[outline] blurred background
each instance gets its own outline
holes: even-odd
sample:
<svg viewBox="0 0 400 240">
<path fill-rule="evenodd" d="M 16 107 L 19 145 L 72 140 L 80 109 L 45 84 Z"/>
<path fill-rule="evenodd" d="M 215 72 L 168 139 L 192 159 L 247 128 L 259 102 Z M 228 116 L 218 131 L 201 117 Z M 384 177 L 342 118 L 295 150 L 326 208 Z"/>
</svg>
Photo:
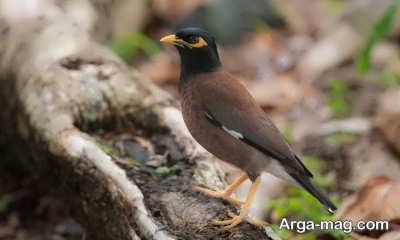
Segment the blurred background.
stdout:
<svg viewBox="0 0 400 240">
<path fill-rule="evenodd" d="M 178 97 L 177 87 L 180 68 L 178 55 L 174 48 L 161 46 L 158 40 L 163 36 L 185 26 L 197 26 L 206 29 L 216 37 L 223 64 L 228 71 L 241 78 L 251 93 L 303 159 L 305 163 L 315 175 L 315 182 L 325 190 L 339 207 L 339 212 L 332 217 L 304 191 L 284 186 L 274 189 L 273 198 L 262 206 L 265 211 L 264 216 L 283 239 L 345 239 L 349 237 L 339 231 L 295 233 L 278 229 L 277 225 L 283 217 L 319 221 L 323 219 L 382 219 L 390 221 L 390 230 L 386 232 L 378 231 L 360 232 L 357 238 L 370 239 L 399 239 L 400 215 L 400 20 L 398 1 L 382 0 L 289 0 L 285 1 L 271 0 L 123 0 L 105 9 L 106 1 L 95 1 L 104 14 L 94 34 L 107 47 L 126 62 L 128 66 L 140 72 L 173 96 Z M 37 199 L 30 191 L 28 183 L 2 181 L 0 187 L 0 239 L 82 239 L 83 229 L 69 217 L 59 202 L 45 195 Z M 0 17 L 9 21 L 19 21 L 17 16 L 35 14 L 35 10 L 54 1 L 48 0 L 24 1 L 0 0 Z M 227 166 L 226 169 L 231 178 L 238 173 Z M 112 31 L 102 31 L 104 25 L 111 25 Z M 75 13 L 79 16 L 79 7 L 75 4 Z"/>
</svg>

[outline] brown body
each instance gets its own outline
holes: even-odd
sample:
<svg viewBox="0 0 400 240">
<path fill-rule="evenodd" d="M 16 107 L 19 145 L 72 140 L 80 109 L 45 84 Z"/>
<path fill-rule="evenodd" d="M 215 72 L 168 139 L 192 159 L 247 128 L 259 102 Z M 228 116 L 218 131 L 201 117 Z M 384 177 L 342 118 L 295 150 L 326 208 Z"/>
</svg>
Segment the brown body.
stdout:
<svg viewBox="0 0 400 240">
<path fill-rule="evenodd" d="M 233 120 L 245 123 L 243 127 L 248 126 L 252 128 L 246 130 L 256 134 L 262 134 L 267 128 L 271 136 L 271 129 L 277 137 L 272 141 L 277 141 L 286 151 L 290 151 L 288 145 L 282 140 L 278 131 L 265 115 L 262 109 L 259 107 L 243 85 L 237 80 L 224 71 L 220 70 L 212 73 L 202 74 L 196 76 L 183 86 L 181 90 L 182 100 L 182 108 L 184 120 L 193 137 L 205 148 L 219 158 L 242 169 L 253 179 L 257 176 L 266 171 L 292 182 L 291 178 L 277 165 L 275 160 L 267 156 L 253 147 L 232 136 L 222 128 L 215 125 L 206 117 L 206 112 L 210 110 L 210 106 L 218 109 L 219 114 L 224 115 L 233 116 Z"/>
</svg>

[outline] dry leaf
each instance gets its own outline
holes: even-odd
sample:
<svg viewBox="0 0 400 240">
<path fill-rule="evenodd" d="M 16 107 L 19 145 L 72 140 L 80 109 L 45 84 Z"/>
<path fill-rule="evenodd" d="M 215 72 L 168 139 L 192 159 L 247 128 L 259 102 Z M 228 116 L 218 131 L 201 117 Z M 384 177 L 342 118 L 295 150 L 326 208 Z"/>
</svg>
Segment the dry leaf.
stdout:
<svg viewBox="0 0 400 240">
<path fill-rule="evenodd" d="M 355 221 L 366 219 L 372 219 L 376 220 L 379 219 L 384 220 L 400 218 L 400 181 L 395 182 L 384 176 L 377 177 L 373 177 L 366 182 L 359 192 L 354 195 L 344 203 L 337 213 L 338 218 Z"/>
<path fill-rule="evenodd" d="M 367 180 L 377 176 L 385 176 L 392 179 L 400 179 L 400 166 L 395 155 L 391 152 L 385 144 L 380 141 L 375 140 L 370 138 L 360 138 L 356 143 L 351 149 L 349 153 L 348 163 L 351 171 L 349 174 L 349 178 L 346 183 L 346 187 L 352 189 L 359 189 Z"/>
<path fill-rule="evenodd" d="M 361 190 L 353 195 L 347 200 L 342 205 L 337 214 L 338 219 L 346 220 L 350 220 L 355 223 L 361 220 L 385 220 L 389 221 L 389 232 L 381 231 L 368 231 L 358 232 L 359 235 L 366 236 L 362 239 L 378 238 L 383 239 L 399 239 L 397 238 L 387 238 L 386 234 L 396 234 L 398 237 L 398 231 L 392 231 L 398 229 L 398 221 L 400 218 L 400 181 L 392 181 L 388 178 L 384 176 L 380 176 L 369 179 L 364 185 Z"/>
<path fill-rule="evenodd" d="M 282 109 L 288 109 L 295 104 L 300 102 L 303 96 L 304 88 L 297 82 L 290 78 L 287 78 L 282 76 L 263 80 L 248 82 L 247 87 L 248 85 L 249 90 L 260 106 L 267 107 L 265 106 L 272 107 Z"/>
<path fill-rule="evenodd" d="M 140 72 L 149 77 L 149 79 L 158 84 L 165 83 L 177 83 L 179 79 L 180 69 L 180 64 L 179 60 L 178 55 L 175 51 L 162 51 L 151 58 L 150 61 L 146 61 L 141 65 L 137 67 Z M 171 49 L 174 50 L 176 49 Z"/>
<path fill-rule="evenodd" d="M 380 98 L 377 116 L 377 124 L 379 128 L 383 133 L 383 134 L 386 139 L 392 146 L 396 151 L 400 153 L 400 120 L 399 122 L 400 116 L 400 90 L 395 90 L 397 91 L 392 91 L 384 93 Z"/>
</svg>

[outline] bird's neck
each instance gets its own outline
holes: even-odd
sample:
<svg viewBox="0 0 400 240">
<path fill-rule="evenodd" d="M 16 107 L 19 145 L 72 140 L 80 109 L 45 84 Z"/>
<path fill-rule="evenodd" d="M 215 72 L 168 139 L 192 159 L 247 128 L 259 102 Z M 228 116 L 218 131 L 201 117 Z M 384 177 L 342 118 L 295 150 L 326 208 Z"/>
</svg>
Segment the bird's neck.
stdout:
<svg viewBox="0 0 400 240">
<path fill-rule="evenodd" d="M 198 55 L 194 58 L 195 57 L 188 57 L 184 55 L 182 56 L 181 57 L 181 67 L 180 84 L 180 88 L 182 88 L 189 81 L 199 74 L 217 71 L 221 66 L 221 63 L 218 56 L 211 56 L 213 57 L 208 56 Z"/>
</svg>

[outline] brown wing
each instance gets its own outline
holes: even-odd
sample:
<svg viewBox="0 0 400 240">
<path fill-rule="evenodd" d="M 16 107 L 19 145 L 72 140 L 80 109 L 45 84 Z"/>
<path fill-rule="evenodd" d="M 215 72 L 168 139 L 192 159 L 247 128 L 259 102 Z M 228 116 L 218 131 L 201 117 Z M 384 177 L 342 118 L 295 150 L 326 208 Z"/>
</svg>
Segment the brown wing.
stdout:
<svg viewBox="0 0 400 240">
<path fill-rule="evenodd" d="M 312 175 L 291 149 L 273 123 L 268 118 L 264 112 L 256 103 L 245 87 L 236 79 L 224 72 L 214 73 L 213 78 L 198 81 L 197 91 L 201 91 L 202 101 L 206 110 L 205 116 L 227 130 L 234 131 L 241 140 L 269 156 L 279 161 L 289 173 L 294 173 L 312 177 Z M 213 85 L 218 83 L 218 87 Z"/>
</svg>

